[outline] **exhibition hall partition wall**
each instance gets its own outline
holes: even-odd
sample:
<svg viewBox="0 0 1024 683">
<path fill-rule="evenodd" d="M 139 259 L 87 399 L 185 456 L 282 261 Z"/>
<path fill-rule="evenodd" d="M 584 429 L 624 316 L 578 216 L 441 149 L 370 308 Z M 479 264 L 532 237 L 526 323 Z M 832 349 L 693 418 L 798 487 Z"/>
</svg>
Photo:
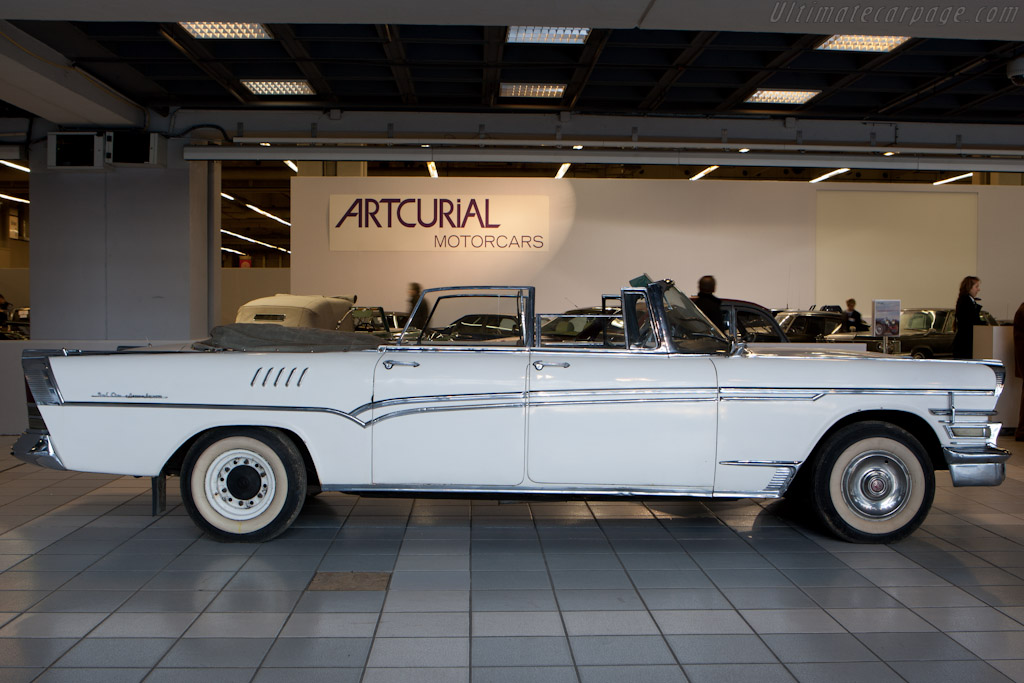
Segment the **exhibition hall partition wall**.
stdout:
<svg viewBox="0 0 1024 683">
<path fill-rule="evenodd" d="M 1024 197 L 1018 188 L 989 186 L 937 188 L 833 183 L 828 186 L 781 182 L 693 182 L 672 180 L 348 178 L 297 177 L 292 179 L 292 294 L 358 293 L 361 303 L 402 310 L 408 281 L 420 282 L 425 287 L 464 284 L 536 285 L 541 309 L 553 312 L 600 303 L 600 293 L 613 292 L 638 273 L 675 279 L 682 290 L 693 295 L 700 275 L 715 274 L 720 296 L 753 300 L 771 308 L 840 304 L 847 299 L 899 298 L 905 306 L 953 306 L 962 276 L 980 274 L 986 308 L 998 318 L 1012 317 L 1024 288 L 1024 270 L 1010 256 L 1024 248 Z"/>
</svg>

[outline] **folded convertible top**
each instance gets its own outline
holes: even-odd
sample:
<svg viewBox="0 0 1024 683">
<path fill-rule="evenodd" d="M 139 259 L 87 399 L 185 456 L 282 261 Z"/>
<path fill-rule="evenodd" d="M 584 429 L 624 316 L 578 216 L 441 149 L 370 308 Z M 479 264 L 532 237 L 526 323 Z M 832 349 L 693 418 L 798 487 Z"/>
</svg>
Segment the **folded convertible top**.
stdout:
<svg viewBox="0 0 1024 683">
<path fill-rule="evenodd" d="M 347 332 L 259 323 L 236 323 L 213 327 L 210 338 L 193 343 L 193 348 L 200 350 L 218 350 L 304 352 L 344 351 L 373 349 L 390 343 L 379 337 L 365 333 Z"/>
</svg>

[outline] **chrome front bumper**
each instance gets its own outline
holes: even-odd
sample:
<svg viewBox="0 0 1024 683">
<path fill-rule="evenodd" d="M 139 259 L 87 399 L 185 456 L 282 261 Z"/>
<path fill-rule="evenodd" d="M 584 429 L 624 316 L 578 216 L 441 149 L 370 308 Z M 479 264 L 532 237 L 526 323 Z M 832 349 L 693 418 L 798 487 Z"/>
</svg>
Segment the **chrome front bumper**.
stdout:
<svg viewBox="0 0 1024 683">
<path fill-rule="evenodd" d="M 990 445 L 965 447 L 943 447 L 943 454 L 948 464 L 953 486 L 995 486 L 1001 484 L 1005 478 L 1005 462 L 1011 455 L 1010 451 Z"/>
<path fill-rule="evenodd" d="M 41 430 L 29 429 L 17 440 L 12 448 L 11 454 L 24 462 L 56 470 L 67 470 L 53 449 L 48 432 Z"/>
</svg>

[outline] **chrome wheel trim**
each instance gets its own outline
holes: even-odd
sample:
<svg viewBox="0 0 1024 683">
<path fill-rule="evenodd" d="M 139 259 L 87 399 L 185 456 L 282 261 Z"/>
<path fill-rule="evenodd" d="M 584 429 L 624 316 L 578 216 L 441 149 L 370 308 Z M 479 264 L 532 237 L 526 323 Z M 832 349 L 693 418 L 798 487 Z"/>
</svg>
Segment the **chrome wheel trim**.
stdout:
<svg viewBox="0 0 1024 683">
<path fill-rule="evenodd" d="M 870 451 L 861 454 L 849 462 L 843 471 L 842 490 L 844 500 L 852 511 L 865 519 L 876 520 L 883 520 L 899 513 L 905 506 L 913 493 L 913 483 L 911 475 L 901 459 L 886 451 Z"/>
<path fill-rule="evenodd" d="M 265 512 L 272 504 L 276 488 L 276 478 L 271 464 L 259 454 L 247 449 L 232 449 L 216 457 L 206 471 L 204 491 L 206 499 L 212 508 L 223 517 L 236 521 L 246 521 L 257 517 Z M 255 476 L 259 478 L 257 485 L 244 487 L 251 490 L 241 490 L 237 483 L 231 482 L 232 478 L 244 477 L 248 479 Z"/>
</svg>

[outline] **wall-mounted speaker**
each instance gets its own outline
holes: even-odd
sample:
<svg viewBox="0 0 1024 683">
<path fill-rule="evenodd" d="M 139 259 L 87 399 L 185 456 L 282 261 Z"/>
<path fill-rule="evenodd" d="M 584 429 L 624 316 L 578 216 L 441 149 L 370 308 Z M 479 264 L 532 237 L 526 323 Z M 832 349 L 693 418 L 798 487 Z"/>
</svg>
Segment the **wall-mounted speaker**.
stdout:
<svg viewBox="0 0 1024 683">
<path fill-rule="evenodd" d="M 100 132 L 60 132 L 62 133 L 48 133 L 47 164 L 48 168 L 89 169 L 98 169 L 104 166 L 104 134 Z"/>
<path fill-rule="evenodd" d="M 106 145 L 105 158 L 107 163 L 116 164 L 155 165 L 164 165 L 166 156 L 166 139 L 158 133 L 152 133 L 141 131 L 111 131 L 106 133 Z"/>
</svg>

